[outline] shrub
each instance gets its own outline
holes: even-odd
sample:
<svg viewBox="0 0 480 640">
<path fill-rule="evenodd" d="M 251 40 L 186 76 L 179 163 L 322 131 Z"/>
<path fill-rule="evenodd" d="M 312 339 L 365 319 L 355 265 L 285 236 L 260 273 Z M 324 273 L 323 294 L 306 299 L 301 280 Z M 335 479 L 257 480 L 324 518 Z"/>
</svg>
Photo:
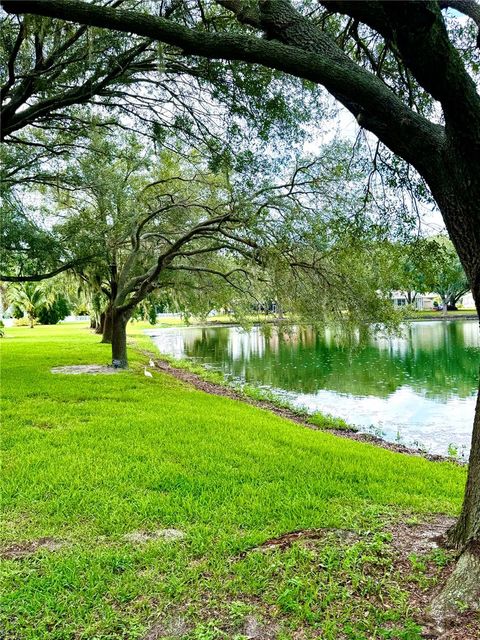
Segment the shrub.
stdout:
<svg viewBox="0 0 480 640">
<path fill-rule="evenodd" d="M 351 425 L 341 418 L 332 416 L 328 414 L 315 413 L 308 417 L 307 421 L 312 424 L 322 429 L 329 429 L 351 431 L 357 431 L 358 429 Z"/>
<path fill-rule="evenodd" d="M 70 310 L 68 303 L 64 297 L 60 295 L 54 301 L 51 305 L 45 305 L 40 308 L 38 315 L 39 322 L 42 324 L 52 325 L 57 323 L 68 315 Z"/>
<path fill-rule="evenodd" d="M 152 304 L 151 304 L 148 309 L 148 320 L 151 325 L 156 325 L 157 313 L 156 305 Z"/>
<path fill-rule="evenodd" d="M 12 314 L 14 319 L 19 320 L 23 318 L 24 317 L 24 313 L 22 309 L 17 305 L 14 305 Z"/>
</svg>

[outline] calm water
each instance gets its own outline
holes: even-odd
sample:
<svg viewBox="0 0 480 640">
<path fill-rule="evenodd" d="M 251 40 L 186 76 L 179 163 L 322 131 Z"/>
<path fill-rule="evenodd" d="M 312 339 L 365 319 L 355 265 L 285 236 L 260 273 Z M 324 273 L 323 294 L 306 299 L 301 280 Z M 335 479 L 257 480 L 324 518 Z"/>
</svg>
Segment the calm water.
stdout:
<svg viewBox="0 0 480 640">
<path fill-rule="evenodd" d="M 470 443 L 480 360 L 480 341 L 477 321 L 462 321 L 446 322 L 433 321 L 413 323 L 405 329 L 402 337 L 390 339 L 378 337 L 346 346 L 337 340 L 332 332 L 302 327 L 283 333 L 272 327 L 266 332 L 258 326 L 247 332 L 237 327 L 169 329 L 157 331 L 152 336 L 159 350 L 179 358 L 188 357 L 222 371 L 229 377 L 275 390 L 297 405 L 341 417 L 365 431 L 381 434 L 387 439 L 425 448 L 432 452 L 446 454 L 451 443 L 457 447 L 460 455 L 467 455 Z"/>
</svg>

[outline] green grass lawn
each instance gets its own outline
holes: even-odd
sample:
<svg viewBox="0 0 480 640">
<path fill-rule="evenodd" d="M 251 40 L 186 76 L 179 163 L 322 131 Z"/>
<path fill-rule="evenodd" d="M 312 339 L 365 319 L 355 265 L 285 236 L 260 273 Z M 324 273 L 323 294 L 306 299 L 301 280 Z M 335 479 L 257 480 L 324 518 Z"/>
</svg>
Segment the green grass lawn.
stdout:
<svg viewBox="0 0 480 640">
<path fill-rule="evenodd" d="M 459 309 L 455 311 L 448 311 L 444 315 L 442 311 L 430 310 L 419 311 L 413 310 L 411 314 L 410 319 L 426 318 L 453 318 L 457 317 L 468 316 L 475 317 L 477 313 L 475 308 L 471 309 Z"/>
<path fill-rule="evenodd" d="M 414 519 L 433 512 L 458 513 L 466 471 L 450 463 L 433 463 L 307 429 L 249 405 L 196 391 L 156 371 L 152 380 L 143 375 L 144 356 L 130 351 L 131 370 L 114 375 L 66 375 L 49 373 L 52 366 L 110 362 L 110 351 L 84 325 L 8 329 L 2 341 L 3 505 L 2 548 L 47 537 L 64 546 L 55 551 L 40 547 L 25 557 L 2 560 L 3 593 L 0 626 L 4 640 L 149 638 L 186 637 L 201 640 L 246 637 L 248 625 L 266 625 L 278 639 L 319 637 L 325 639 L 420 638 L 402 583 L 394 572 L 384 527 L 396 519 Z M 303 528 L 353 529 L 359 537 L 345 546 L 336 536 L 308 545 L 298 543 L 266 553 L 252 549 L 271 537 Z M 172 527 L 185 533 L 183 540 L 150 539 L 145 542 L 125 541 L 124 536 L 135 531 L 152 532 Z M 420 582 L 428 580 L 412 559 L 412 570 Z"/>
</svg>

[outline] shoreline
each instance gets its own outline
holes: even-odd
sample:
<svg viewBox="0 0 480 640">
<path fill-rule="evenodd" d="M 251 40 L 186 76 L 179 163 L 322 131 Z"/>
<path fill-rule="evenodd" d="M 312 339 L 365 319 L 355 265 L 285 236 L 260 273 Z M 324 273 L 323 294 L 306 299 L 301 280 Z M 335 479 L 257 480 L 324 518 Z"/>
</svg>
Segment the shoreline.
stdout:
<svg viewBox="0 0 480 640">
<path fill-rule="evenodd" d="M 441 315 L 441 312 L 438 312 L 438 315 L 429 316 L 423 317 L 410 317 L 406 320 L 415 322 L 420 321 L 441 321 L 464 320 L 479 320 L 479 316 L 473 313 L 469 314 L 468 313 L 455 315 L 450 315 L 445 316 Z"/>
<path fill-rule="evenodd" d="M 189 324 L 158 326 L 153 325 L 151 328 L 145 329 L 145 333 L 150 337 L 155 336 L 155 331 L 173 329 L 202 329 L 220 327 L 226 328 L 235 327 L 243 326 L 233 320 L 217 321 L 213 320 L 209 321 Z M 409 317 L 405 319 L 405 323 L 412 322 L 444 321 L 467 320 L 471 321 L 476 320 L 480 322 L 479 316 L 475 314 L 461 314 L 463 315 L 445 316 Z M 251 326 L 258 327 L 264 324 L 270 324 L 280 326 L 281 322 L 273 318 L 262 321 L 258 320 L 253 321 Z M 295 324 L 294 322 L 289 324 Z"/>
<path fill-rule="evenodd" d="M 268 411 L 283 418 L 288 419 L 306 428 L 348 439 L 369 444 L 401 454 L 424 458 L 429 461 L 438 462 L 449 462 L 461 466 L 466 466 L 467 462 L 456 458 L 430 453 L 401 444 L 388 441 L 376 435 L 360 432 L 354 428 L 348 429 L 324 428 L 317 426 L 308 420 L 309 416 L 296 411 L 292 408 L 280 406 L 269 400 L 255 399 L 225 384 L 209 381 L 204 378 L 199 374 L 182 367 L 174 366 L 167 360 L 165 355 L 145 350 L 133 344 L 134 349 L 146 356 L 153 358 L 155 368 L 176 378 L 192 386 L 196 389 L 212 395 L 227 397 Z"/>
</svg>

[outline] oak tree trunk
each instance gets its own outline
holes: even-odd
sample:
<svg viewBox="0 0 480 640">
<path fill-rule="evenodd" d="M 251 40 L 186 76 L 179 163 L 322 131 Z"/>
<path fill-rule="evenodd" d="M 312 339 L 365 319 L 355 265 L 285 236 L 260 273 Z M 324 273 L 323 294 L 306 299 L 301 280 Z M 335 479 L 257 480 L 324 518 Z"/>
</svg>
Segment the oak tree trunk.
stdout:
<svg viewBox="0 0 480 640">
<path fill-rule="evenodd" d="M 457 522 L 449 532 L 449 540 L 454 547 L 462 549 L 466 546 L 476 542 L 478 547 L 480 540 L 480 387 L 477 399 L 472 438 L 472 446 L 469 461 L 469 467 L 463 505 L 461 514 Z"/>
<path fill-rule="evenodd" d="M 473 428 L 467 480 L 461 514 L 457 522 L 449 532 L 449 540 L 451 544 L 460 550 L 469 547 L 477 550 L 480 559 L 480 384 L 479 384 Z M 480 269 L 472 287 L 472 292 L 476 305 L 477 311 L 480 311 Z"/>
<path fill-rule="evenodd" d="M 102 311 L 96 323 L 95 332 L 96 334 L 100 334 L 103 335 L 105 320 L 106 313 Z"/>
<path fill-rule="evenodd" d="M 477 310 L 480 310 L 480 184 L 478 177 L 480 173 L 480 162 L 476 162 L 470 157 L 461 157 L 459 153 L 451 158 L 450 174 L 454 178 L 450 180 L 445 178 L 432 187 L 432 191 L 440 207 L 447 229 L 468 277 Z M 461 515 L 456 525 L 450 532 L 450 540 L 455 547 L 461 550 L 474 541 L 478 543 L 480 538 L 480 408 L 477 400 L 473 429 L 471 450 L 465 496 Z M 444 305 L 447 306 L 448 298 L 444 295 Z"/>
<path fill-rule="evenodd" d="M 448 532 L 447 536 L 450 545 L 459 551 L 459 557 L 456 565 L 440 593 L 434 599 L 429 610 L 431 616 L 437 623 L 439 633 L 443 633 L 445 629 L 445 622 L 456 615 L 459 605 L 476 610 L 480 607 L 480 384 L 479 386 L 474 421 L 466 486 L 461 513 L 456 523 Z M 450 237 L 459 255 L 469 280 L 477 310 L 480 311 L 480 206 L 480 182 L 471 175 L 468 164 L 459 162 L 454 166 L 460 178 L 453 188 L 451 184 L 446 184 L 445 191 L 436 194 Z M 477 163 L 477 173 L 480 168 Z"/>
<path fill-rule="evenodd" d="M 448 298 L 444 297 L 442 299 L 442 308 L 443 316 L 446 316 L 447 314 L 448 308 L 448 304 L 447 299 Z"/>
<path fill-rule="evenodd" d="M 112 333 L 113 325 L 112 310 L 110 306 L 104 314 L 104 319 L 102 329 L 102 338 L 101 343 L 110 344 L 112 343 Z"/>
<path fill-rule="evenodd" d="M 126 328 L 130 315 L 126 312 L 120 313 L 115 311 L 111 314 L 112 320 L 112 365 L 117 368 L 127 368 L 128 366 L 127 351 Z"/>
<path fill-rule="evenodd" d="M 447 309 L 449 311 L 457 311 L 458 309 L 456 304 L 457 300 L 456 300 L 454 295 L 452 295 L 449 300 L 448 302 Z"/>
</svg>

